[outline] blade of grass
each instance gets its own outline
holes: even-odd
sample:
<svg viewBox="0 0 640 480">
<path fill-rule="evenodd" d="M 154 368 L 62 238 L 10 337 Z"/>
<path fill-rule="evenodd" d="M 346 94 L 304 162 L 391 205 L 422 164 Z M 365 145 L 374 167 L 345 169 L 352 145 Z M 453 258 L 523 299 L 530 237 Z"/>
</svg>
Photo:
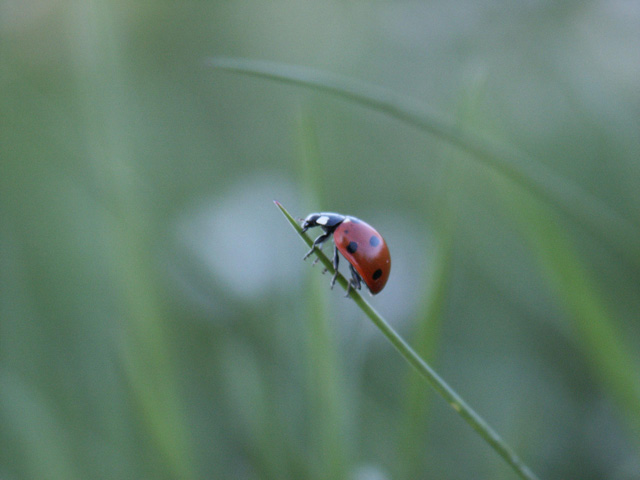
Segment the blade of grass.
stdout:
<svg viewBox="0 0 640 480">
<path fill-rule="evenodd" d="M 119 309 L 117 314 L 122 320 L 122 337 L 119 342 L 121 364 L 140 415 L 145 440 L 153 449 L 154 454 L 150 462 L 163 470 L 168 478 L 191 479 L 196 478 L 189 432 L 179 392 L 178 371 L 172 356 L 164 311 L 164 305 L 152 250 L 150 215 L 136 187 L 144 184 L 144 178 L 139 176 L 129 129 L 131 116 L 126 63 L 113 8 L 108 2 L 89 1 L 78 3 L 73 22 L 74 34 L 83 41 L 74 42 L 73 68 L 85 130 L 87 164 L 92 166 L 113 212 L 112 223 L 108 225 L 108 242 L 112 250 L 107 253 Z"/>
<path fill-rule="evenodd" d="M 466 166 L 460 162 L 449 161 L 442 164 L 442 177 L 434 196 L 437 215 L 435 223 L 436 245 L 433 268 L 429 269 L 429 278 L 423 283 L 429 285 L 429 290 L 420 296 L 421 302 L 417 315 L 417 323 L 412 338 L 412 343 L 417 353 L 430 364 L 436 360 L 438 346 L 446 303 L 449 293 L 453 264 L 454 232 L 460 212 L 460 193 L 466 189 L 461 184 L 461 167 Z M 419 478 L 426 465 L 424 452 L 427 435 L 431 392 L 424 389 L 422 379 L 415 371 L 409 371 L 403 415 L 398 443 L 399 473 L 398 478 Z M 477 83 L 465 91 L 457 110 L 456 117 L 460 123 L 468 124 L 477 118 L 476 110 L 484 89 L 484 83 Z M 452 160 L 463 155 L 457 148 L 445 144 L 440 156 Z M 430 204 L 434 206 L 433 199 Z"/>
<path fill-rule="evenodd" d="M 516 454 L 488 424 L 421 358 L 391 326 L 357 291 L 351 290 L 350 297 L 394 346 L 397 350 L 416 370 L 483 439 L 506 461 L 522 479 L 533 480 L 538 478 L 522 461 Z M 313 240 L 302 232 L 301 228 L 295 220 L 279 202 L 273 201 L 294 229 L 308 246 L 312 246 Z M 321 262 L 330 272 L 334 273 L 331 261 L 320 251 L 316 249 L 315 253 Z M 346 290 L 348 285 L 345 277 L 339 274 L 336 281 Z"/>
<path fill-rule="evenodd" d="M 305 342 L 308 367 L 307 384 L 309 400 L 311 406 L 309 427 L 313 441 L 311 448 L 313 462 L 310 466 L 312 479 L 336 478 L 347 478 L 347 470 L 349 450 L 344 429 L 344 398 L 340 393 L 344 390 L 343 373 L 339 367 L 337 342 L 331 331 L 328 304 L 328 295 L 326 289 L 318 291 L 318 287 L 323 280 L 319 275 L 310 275 L 309 281 L 305 285 L 307 316 L 310 319 L 305 329 L 309 339 Z M 319 190 L 323 185 L 319 151 L 313 123 L 310 114 L 301 108 L 298 121 L 298 129 L 301 143 L 298 158 L 299 177 L 309 205 L 320 206 L 322 196 Z"/>
<path fill-rule="evenodd" d="M 518 192 L 504 195 L 531 246 L 541 268 L 545 273 L 555 294 L 567 313 L 576 334 L 576 338 L 585 358 L 592 368 L 598 380 L 617 402 L 626 416 L 635 441 L 640 445 L 640 381 L 637 374 L 637 361 L 625 336 L 616 324 L 604 300 L 591 275 L 552 213 L 534 201 L 527 201 Z"/>
<path fill-rule="evenodd" d="M 453 164 L 448 164 L 446 170 L 441 193 L 438 197 L 441 205 L 438 216 L 436 236 L 436 249 L 433 268 L 430 274 L 429 290 L 421 296 L 422 300 L 417 316 L 417 323 L 412 339 L 416 352 L 424 359 L 431 362 L 435 359 L 443 320 L 443 313 L 448 296 L 453 262 L 453 233 L 457 216 L 457 184 L 453 170 Z M 428 415 L 431 393 L 423 388 L 422 378 L 414 371 L 410 371 L 408 375 L 403 410 L 403 415 L 398 442 L 398 478 L 418 478 L 425 465 L 424 446 L 426 438 Z"/>
<path fill-rule="evenodd" d="M 232 422 L 233 426 L 233 435 L 245 440 L 243 444 L 249 462 L 255 470 L 256 478 L 290 478 L 291 473 L 288 468 L 284 451 L 287 444 L 284 437 L 282 425 L 275 406 L 278 402 L 274 400 L 269 388 L 268 369 L 252 348 L 248 347 L 244 342 L 228 339 L 219 349 L 218 353 L 221 364 L 222 379 L 225 392 L 233 406 Z M 219 472 L 221 478 L 233 478 Z"/>
<path fill-rule="evenodd" d="M 23 474 L 28 478 L 43 478 L 55 480 L 71 480 L 83 478 L 74 461 L 72 436 L 69 432 L 70 427 L 57 418 L 54 406 L 32 385 L 28 383 L 21 377 L 2 367 L 0 371 L 0 417 L 3 427 L 14 445 L 18 446 L 20 454 L 13 458 L 0 457 L 5 462 L 0 470 L 7 473 L 20 462 L 24 469 Z"/>
<path fill-rule="evenodd" d="M 632 222 L 572 182 L 560 177 L 544 165 L 520 152 L 463 129 L 442 115 L 431 112 L 414 99 L 400 95 L 388 90 L 318 70 L 273 62 L 259 61 L 237 58 L 218 58 L 207 59 L 207 65 L 217 69 L 284 82 L 334 94 L 391 116 L 445 140 L 469 153 L 531 193 L 578 221 L 593 232 L 606 240 L 638 265 L 640 265 L 640 226 Z"/>
<path fill-rule="evenodd" d="M 448 231 L 441 231 L 439 235 L 432 280 L 429 291 L 423 296 L 426 300 L 419 310 L 416 328 L 412 338 L 416 350 L 421 357 L 431 362 L 436 356 L 442 322 L 443 312 L 449 291 L 449 283 L 452 267 L 452 240 Z M 398 466 L 401 473 L 397 478 L 419 478 L 421 470 L 424 466 L 424 444 L 426 436 L 429 405 L 430 401 L 429 391 L 424 389 L 422 380 L 417 372 L 410 371 L 407 380 L 406 391 L 398 445 Z"/>
</svg>

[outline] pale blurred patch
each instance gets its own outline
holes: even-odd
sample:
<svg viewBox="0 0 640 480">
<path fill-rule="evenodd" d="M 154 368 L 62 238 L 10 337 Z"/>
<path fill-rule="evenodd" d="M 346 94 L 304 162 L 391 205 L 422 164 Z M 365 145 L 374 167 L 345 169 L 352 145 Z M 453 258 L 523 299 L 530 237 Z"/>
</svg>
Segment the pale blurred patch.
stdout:
<svg viewBox="0 0 640 480">
<path fill-rule="evenodd" d="M 352 475 L 353 480 L 386 480 L 391 478 L 381 467 L 373 464 L 362 464 L 355 469 Z"/>
<path fill-rule="evenodd" d="M 273 173 L 265 173 L 243 179 L 234 184 L 219 197 L 203 199 L 185 212 L 177 222 L 177 229 L 182 242 L 206 269 L 210 270 L 222 287 L 235 296 L 255 299 L 272 292 L 289 288 L 293 291 L 297 288 L 302 272 L 301 263 L 304 247 L 273 203 L 273 199 L 279 199 L 295 212 L 294 186 L 283 177 Z"/>
</svg>

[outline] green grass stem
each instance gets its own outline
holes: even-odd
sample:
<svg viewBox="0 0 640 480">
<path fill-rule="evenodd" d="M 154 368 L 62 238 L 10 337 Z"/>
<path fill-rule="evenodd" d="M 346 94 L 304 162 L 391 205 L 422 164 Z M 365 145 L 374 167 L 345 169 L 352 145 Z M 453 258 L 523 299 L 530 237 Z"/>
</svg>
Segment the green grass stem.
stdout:
<svg viewBox="0 0 640 480">
<path fill-rule="evenodd" d="M 483 439 L 505 460 L 522 479 L 533 480 L 538 478 L 522 461 L 516 454 L 488 424 L 425 362 L 391 326 L 357 291 L 351 290 L 350 297 L 401 354 L 416 370 Z M 313 240 L 307 235 L 302 233 L 302 229 L 295 220 L 279 202 L 274 201 L 294 229 L 309 247 L 313 244 Z M 315 252 L 321 262 L 330 272 L 334 273 L 332 262 L 317 248 Z M 346 290 L 348 283 L 345 277 L 339 274 L 336 281 Z"/>
</svg>

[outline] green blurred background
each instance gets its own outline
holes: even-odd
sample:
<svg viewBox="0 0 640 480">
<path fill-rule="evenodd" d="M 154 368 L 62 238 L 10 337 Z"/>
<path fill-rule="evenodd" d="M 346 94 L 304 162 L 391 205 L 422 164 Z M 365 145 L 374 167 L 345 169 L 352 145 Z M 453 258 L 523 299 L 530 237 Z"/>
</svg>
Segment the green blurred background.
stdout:
<svg viewBox="0 0 640 480">
<path fill-rule="evenodd" d="M 634 234 L 612 241 L 606 222 L 594 217 L 591 225 L 564 213 L 566 209 L 527 191 L 442 139 L 354 103 L 316 91 L 214 70 L 204 65 L 210 56 L 243 57 L 307 66 L 367 82 L 416 99 L 465 129 L 520 151 L 555 174 L 571 199 L 574 186 L 639 231 L 640 223 L 640 5 L 627 1 L 443 1 L 403 2 L 271 1 L 167 2 L 1 0 L 0 11 L 0 473 L 2 479 L 446 479 L 511 479 L 516 475 L 411 369 L 348 299 L 302 257 L 306 248 L 271 202 L 277 198 L 298 218 L 312 211 L 331 210 L 362 217 L 383 233 L 392 252 L 393 270 L 386 289 L 370 301 L 543 479 L 640 479 L 640 394 L 639 379 L 640 259 Z"/>
</svg>

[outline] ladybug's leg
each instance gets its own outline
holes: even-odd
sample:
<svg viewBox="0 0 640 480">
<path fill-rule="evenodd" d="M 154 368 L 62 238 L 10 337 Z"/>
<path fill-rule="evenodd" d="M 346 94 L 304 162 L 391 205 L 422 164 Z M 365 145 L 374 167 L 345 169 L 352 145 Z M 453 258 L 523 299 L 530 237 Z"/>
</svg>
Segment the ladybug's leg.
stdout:
<svg viewBox="0 0 640 480">
<path fill-rule="evenodd" d="M 352 288 L 359 290 L 361 289 L 361 278 L 360 276 L 354 268 L 350 263 L 350 269 L 352 276 L 352 277 L 349 281 L 346 294 L 345 297 L 348 297 L 351 289 Z"/>
<path fill-rule="evenodd" d="M 316 238 L 311 248 L 303 258 L 303 260 L 305 260 L 313 253 L 316 248 L 316 247 L 321 246 L 323 242 L 327 240 L 332 233 L 333 232 L 327 232 L 323 234 Z"/>
<path fill-rule="evenodd" d="M 337 246 L 334 246 L 334 255 L 333 260 L 334 274 L 332 278 L 330 284 L 332 290 L 336 281 L 338 274 L 339 255 Z"/>
</svg>

